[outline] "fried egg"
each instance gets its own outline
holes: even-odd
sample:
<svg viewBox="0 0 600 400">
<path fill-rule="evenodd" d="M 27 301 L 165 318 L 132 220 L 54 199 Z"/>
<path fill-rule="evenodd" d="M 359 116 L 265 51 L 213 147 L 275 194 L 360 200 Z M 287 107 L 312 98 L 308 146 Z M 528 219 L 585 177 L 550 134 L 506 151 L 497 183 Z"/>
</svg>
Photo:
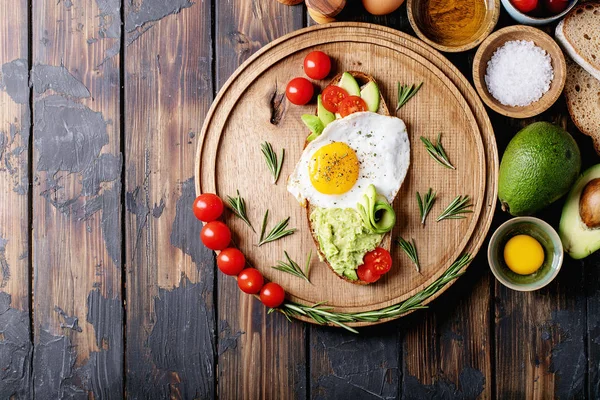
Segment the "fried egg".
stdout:
<svg viewBox="0 0 600 400">
<path fill-rule="evenodd" d="M 327 208 L 355 208 L 369 184 L 374 184 L 378 194 L 385 196 L 391 204 L 406 176 L 410 161 L 410 145 L 405 124 L 401 119 L 370 112 L 358 112 L 331 122 L 318 137 L 306 146 L 293 172 L 288 179 L 288 191 L 304 206 L 308 200 L 312 206 Z"/>
</svg>

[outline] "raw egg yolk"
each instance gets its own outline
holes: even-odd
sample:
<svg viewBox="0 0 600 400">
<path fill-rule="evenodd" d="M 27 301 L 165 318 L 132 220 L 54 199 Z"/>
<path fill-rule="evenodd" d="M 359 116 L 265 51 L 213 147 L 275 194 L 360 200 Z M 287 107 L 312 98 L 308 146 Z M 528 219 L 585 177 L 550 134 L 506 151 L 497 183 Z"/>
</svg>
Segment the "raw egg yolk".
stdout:
<svg viewBox="0 0 600 400">
<path fill-rule="evenodd" d="M 504 259 L 510 270 L 520 275 L 528 275 L 534 273 L 542 266 L 545 257 L 543 248 L 537 240 L 527 235 L 516 235 L 507 242 L 504 249 Z"/>
<path fill-rule="evenodd" d="M 354 150 L 346 144 L 342 142 L 333 142 L 322 147 L 314 153 L 309 163 L 309 174 L 311 182 L 314 188 L 322 194 L 337 195 L 348 192 L 353 186 L 358 179 L 359 171 L 359 162 Z"/>
</svg>

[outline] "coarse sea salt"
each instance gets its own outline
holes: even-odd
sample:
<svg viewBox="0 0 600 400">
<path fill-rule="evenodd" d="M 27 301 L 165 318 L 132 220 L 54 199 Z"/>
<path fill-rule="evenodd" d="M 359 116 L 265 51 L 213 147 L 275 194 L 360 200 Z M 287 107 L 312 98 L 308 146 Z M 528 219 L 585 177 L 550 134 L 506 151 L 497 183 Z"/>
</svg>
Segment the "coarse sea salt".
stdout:
<svg viewBox="0 0 600 400">
<path fill-rule="evenodd" d="M 519 40 L 515 41 L 509 41 L 495 51 L 487 65 L 485 81 L 490 94 L 503 105 L 512 106 L 526 106 L 540 99 L 549 89 L 554 76 L 554 72 L 551 65 L 551 58 L 546 51 L 535 45 L 533 41 Z"/>
</svg>

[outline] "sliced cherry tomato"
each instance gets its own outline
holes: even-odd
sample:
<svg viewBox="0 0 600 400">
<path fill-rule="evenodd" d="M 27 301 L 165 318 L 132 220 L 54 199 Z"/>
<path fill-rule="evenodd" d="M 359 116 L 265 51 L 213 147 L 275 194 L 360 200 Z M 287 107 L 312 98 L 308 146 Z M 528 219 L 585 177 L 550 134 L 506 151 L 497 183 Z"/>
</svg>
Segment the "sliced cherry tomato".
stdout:
<svg viewBox="0 0 600 400">
<path fill-rule="evenodd" d="M 303 105 L 308 103 L 312 98 L 314 93 L 314 89 L 312 83 L 305 78 L 301 77 L 298 77 L 291 80 L 288 84 L 286 88 L 286 96 L 291 103 L 298 105 Z"/>
<path fill-rule="evenodd" d="M 367 111 L 368 109 L 365 101 L 361 97 L 357 96 L 350 96 L 346 98 L 339 104 L 338 111 L 343 118 L 351 114 L 356 112 Z"/>
<path fill-rule="evenodd" d="M 512 5 L 518 10 L 523 13 L 528 13 L 534 10 L 535 10 L 538 5 L 538 0 L 511 0 Z"/>
<path fill-rule="evenodd" d="M 313 79 L 318 80 L 324 79 L 330 73 L 331 67 L 331 61 L 329 57 L 324 52 L 320 51 L 312 51 L 305 57 L 304 62 L 304 70 L 307 76 Z"/>
<path fill-rule="evenodd" d="M 265 284 L 260 292 L 260 298 L 262 303 L 266 306 L 271 308 L 275 308 L 281 305 L 285 298 L 285 291 L 280 285 L 276 283 L 271 282 L 266 284 Z"/>
<path fill-rule="evenodd" d="M 226 248 L 229 244 L 231 240 L 231 233 L 228 227 L 223 222 L 217 221 L 213 221 L 207 223 L 202 229 L 200 235 L 202 241 L 204 245 L 208 248 L 212 250 L 222 250 Z"/>
<path fill-rule="evenodd" d="M 338 112 L 338 107 L 341 102 L 348 96 L 348 92 L 344 89 L 335 85 L 329 85 L 323 90 L 322 95 L 322 101 L 324 108 L 333 113 Z"/>
<path fill-rule="evenodd" d="M 264 282 L 264 279 L 262 275 L 257 269 L 253 268 L 245 268 L 238 276 L 237 282 L 240 289 L 244 292 L 248 294 L 255 294 L 259 292 L 263 286 Z"/>
<path fill-rule="evenodd" d="M 215 194 L 209 193 L 203 193 L 197 197 L 194 201 L 193 206 L 193 211 L 196 218 L 202 221 L 207 222 L 213 221 L 219 218 L 222 213 L 224 208 L 222 200 Z"/>
<path fill-rule="evenodd" d="M 365 281 L 363 282 L 371 283 L 375 282 L 380 279 L 381 275 L 376 273 L 372 268 L 371 266 L 366 266 L 368 265 L 364 264 L 360 266 L 359 266 L 357 270 L 357 274 L 360 280 Z"/>
<path fill-rule="evenodd" d="M 570 4 L 570 0 L 545 0 L 545 6 L 548 11 L 552 14 L 554 15 L 562 13 L 569 5 Z"/>
<path fill-rule="evenodd" d="M 379 247 L 365 254 L 363 261 L 366 266 L 370 268 L 376 273 L 380 275 L 387 273 L 391 269 L 392 263 L 392 259 L 390 253 L 386 250 L 380 247 Z"/>
<path fill-rule="evenodd" d="M 222 250 L 217 257 L 217 265 L 220 271 L 227 275 L 231 275 L 232 276 L 237 275 L 244 269 L 246 262 L 244 254 L 239 250 L 235 248 L 227 248 Z"/>
</svg>

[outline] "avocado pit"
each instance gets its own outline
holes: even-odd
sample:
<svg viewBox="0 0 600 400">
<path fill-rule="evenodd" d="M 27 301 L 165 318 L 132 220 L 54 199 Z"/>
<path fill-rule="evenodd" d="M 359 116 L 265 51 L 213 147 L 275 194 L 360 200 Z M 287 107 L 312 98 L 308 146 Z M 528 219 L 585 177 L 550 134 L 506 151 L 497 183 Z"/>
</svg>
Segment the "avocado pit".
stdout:
<svg viewBox="0 0 600 400">
<path fill-rule="evenodd" d="M 588 182 L 582 191 L 579 206 L 579 211 L 582 221 L 588 228 L 593 229 L 600 228 L 600 178 L 595 178 Z"/>
</svg>

